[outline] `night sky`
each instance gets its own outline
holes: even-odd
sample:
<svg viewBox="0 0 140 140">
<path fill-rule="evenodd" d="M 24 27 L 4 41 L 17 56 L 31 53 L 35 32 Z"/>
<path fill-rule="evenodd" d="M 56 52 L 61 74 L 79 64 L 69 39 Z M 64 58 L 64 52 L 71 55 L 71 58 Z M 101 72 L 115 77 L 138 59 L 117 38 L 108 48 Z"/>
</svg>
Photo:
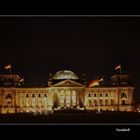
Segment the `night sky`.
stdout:
<svg viewBox="0 0 140 140">
<path fill-rule="evenodd" d="M 112 74 L 117 73 L 114 69 L 115 65 L 122 64 L 122 72 L 126 72 L 132 74 L 136 88 L 134 93 L 138 96 L 140 96 L 140 54 L 139 50 L 140 46 L 140 17 L 136 17 L 112 16 L 111 17 L 105 16 L 78 16 L 32 16 L 11 16 L 7 17 L 1 16 L 0 19 L 0 72 L 5 74 L 4 65 L 9 63 L 11 61 L 13 69 L 11 71 L 25 77 L 25 82 L 32 84 L 47 84 L 48 76 L 49 73 L 54 73 L 60 70 L 66 69 L 71 70 L 77 74 L 85 73 L 87 81 L 93 80 L 99 76 L 104 77 L 104 81 L 108 80 Z"/>
</svg>

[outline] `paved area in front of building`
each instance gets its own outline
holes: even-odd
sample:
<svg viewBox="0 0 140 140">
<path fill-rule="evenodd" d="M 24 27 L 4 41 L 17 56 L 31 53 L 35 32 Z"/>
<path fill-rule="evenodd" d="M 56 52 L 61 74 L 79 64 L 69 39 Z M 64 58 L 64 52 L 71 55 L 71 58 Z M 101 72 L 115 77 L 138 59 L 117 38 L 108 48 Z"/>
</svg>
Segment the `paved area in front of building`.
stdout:
<svg viewBox="0 0 140 140">
<path fill-rule="evenodd" d="M 18 123 L 25 124 L 25 123 L 32 124 L 30 123 L 39 124 L 37 123 L 46 124 L 44 123 L 49 124 L 60 123 L 64 124 L 66 123 L 70 124 L 75 123 L 75 124 L 84 123 L 92 124 L 101 123 L 133 123 L 131 124 L 136 123 L 134 124 L 140 123 L 140 113 L 136 112 L 100 112 L 102 113 L 94 112 L 83 112 L 85 111 L 73 112 L 64 111 L 62 112 L 54 112 L 54 114 L 48 115 L 44 115 L 22 114 L 10 114 L 0 115 L 0 124 L 9 123 L 11 123 L 20 124 Z"/>
</svg>

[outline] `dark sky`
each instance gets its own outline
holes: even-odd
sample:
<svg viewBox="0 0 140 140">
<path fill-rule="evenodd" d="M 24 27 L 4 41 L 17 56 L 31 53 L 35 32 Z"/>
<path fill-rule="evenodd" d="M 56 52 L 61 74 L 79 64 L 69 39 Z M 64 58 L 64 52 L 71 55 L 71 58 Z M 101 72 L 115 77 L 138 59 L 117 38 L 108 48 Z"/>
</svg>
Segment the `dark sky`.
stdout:
<svg viewBox="0 0 140 140">
<path fill-rule="evenodd" d="M 104 80 L 107 80 L 111 75 L 115 73 L 114 67 L 118 64 L 122 64 L 122 71 L 127 72 L 133 75 L 134 82 L 136 87 L 135 93 L 140 96 L 140 85 L 139 87 L 140 79 L 140 62 L 140 54 L 139 50 L 140 46 L 140 17 L 136 17 L 112 16 L 111 17 L 105 16 L 90 16 L 85 17 L 79 16 L 63 16 L 40 16 L 36 17 L 26 16 L 20 16 L 16 17 L 12 16 L 6 17 L 1 16 L 0 19 L 0 69 L 1 73 L 6 72 L 3 68 L 5 64 L 9 63 L 11 60 L 13 68 L 12 71 L 21 75 L 25 77 L 25 82 L 32 83 L 47 83 L 48 77 L 48 73 L 54 73 L 58 71 L 58 70 L 67 69 L 74 71 L 77 74 L 81 73 L 85 73 L 87 78 L 89 81 L 99 76 L 104 76 Z"/>
</svg>

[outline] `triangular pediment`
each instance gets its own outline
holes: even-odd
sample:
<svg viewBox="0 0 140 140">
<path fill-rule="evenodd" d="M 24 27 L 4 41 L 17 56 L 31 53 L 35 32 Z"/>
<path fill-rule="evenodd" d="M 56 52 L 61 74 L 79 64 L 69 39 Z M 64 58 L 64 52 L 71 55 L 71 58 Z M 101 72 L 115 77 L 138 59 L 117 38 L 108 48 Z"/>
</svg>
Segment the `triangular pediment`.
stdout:
<svg viewBox="0 0 140 140">
<path fill-rule="evenodd" d="M 62 81 L 58 83 L 51 86 L 52 87 L 84 87 L 86 86 L 82 84 L 74 81 L 72 80 L 66 80 Z"/>
</svg>

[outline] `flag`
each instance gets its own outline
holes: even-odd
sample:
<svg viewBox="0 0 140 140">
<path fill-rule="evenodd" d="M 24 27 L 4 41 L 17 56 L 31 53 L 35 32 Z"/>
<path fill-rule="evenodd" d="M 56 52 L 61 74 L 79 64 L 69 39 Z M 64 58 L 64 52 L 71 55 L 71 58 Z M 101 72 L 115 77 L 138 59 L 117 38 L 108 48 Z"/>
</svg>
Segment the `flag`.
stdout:
<svg viewBox="0 0 140 140">
<path fill-rule="evenodd" d="M 4 69 L 11 69 L 11 64 L 9 64 L 5 66 Z"/>
<path fill-rule="evenodd" d="M 88 87 L 100 86 L 99 85 L 99 80 L 93 80 L 89 85 Z"/>
<path fill-rule="evenodd" d="M 121 69 L 121 65 L 119 65 L 115 67 L 115 70 Z"/>
<path fill-rule="evenodd" d="M 23 78 L 19 80 L 21 81 L 19 82 L 23 82 L 24 80 L 24 78 Z"/>
<path fill-rule="evenodd" d="M 103 78 L 102 78 L 98 80 L 100 81 L 99 82 L 103 81 Z"/>
</svg>

